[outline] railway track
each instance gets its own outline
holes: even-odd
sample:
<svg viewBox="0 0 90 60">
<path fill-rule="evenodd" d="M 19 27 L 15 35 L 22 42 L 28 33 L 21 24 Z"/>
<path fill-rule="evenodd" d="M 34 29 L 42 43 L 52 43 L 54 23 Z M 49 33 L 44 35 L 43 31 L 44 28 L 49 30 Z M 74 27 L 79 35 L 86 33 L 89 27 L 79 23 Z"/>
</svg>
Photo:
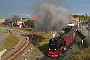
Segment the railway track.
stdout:
<svg viewBox="0 0 90 60">
<path fill-rule="evenodd" d="M 29 37 L 25 34 L 23 35 L 25 40 L 24 40 L 23 44 L 21 41 L 21 44 L 17 47 L 19 48 L 14 49 L 12 52 L 8 53 L 6 53 L 6 55 L 1 59 L 4 60 L 16 60 L 18 56 L 20 56 L 29 45 L 30 47 L 31 41 L 30 41 L 33 37 L 33 35 L 30 31 L 31 37 L 30 39 L 26 37 Z M 7 56 L 7 54 L 8 54 L 8 55 Z"/>
<path fill-rule="evenodd" d="M 45 56 L 43 59 L 39 59 L 41 60 L 62 60 L 63 57 L 52 58 L 50 57 Z"/>
<path fill-rule="evenodd" d="M 66 56 L 65 52 L 63 55 L 56 58 L 50 58 L 52 57 L 45 56 L 42 58 L 41 58 L 37 56 L 41 53 L 39 52 L 37 52 L 35 56 L 31 59 L 29 60 L 64 60 L 62 59 Z"/>
</svg>

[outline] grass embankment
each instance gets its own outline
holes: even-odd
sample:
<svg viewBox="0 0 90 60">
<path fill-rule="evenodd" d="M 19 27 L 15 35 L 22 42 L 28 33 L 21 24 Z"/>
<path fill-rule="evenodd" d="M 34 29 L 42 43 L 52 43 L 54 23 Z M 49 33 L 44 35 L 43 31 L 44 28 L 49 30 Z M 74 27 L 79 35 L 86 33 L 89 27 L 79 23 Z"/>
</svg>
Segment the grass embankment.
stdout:
<svg viewBox="0 0 90 60">
<path fill-rule="evenodd" d="M 40 37 L 40 41 L 38 46 L 34 49 L 30 57 L 31 59 L 34 55 L 38 54 L 36 52 L 40 51 L 44 53 L 46 50 L 47 52 L 49 40 L 50 38 L 51 40 L 52 36 L 53 35 L 44 33 L 39 33 Z"/>
<path fill-rule="evenodd" d="M 9 34 L 7 38 L 6 38 L 4 42 L 0 47 L 0 51 L 4 49 L 8 49 L 14 45 L 18 42 L 19 42 L 20 39 L 16 36 L 18 35 L 13 34 Z"/>
<path fill-rule="evenodd" d="M 49 41 L 52 37 L 52 35 L 51 34 L 41 33 L 41 42 L 40 42 L 38 47 L 40 50 L 44 50 L 48 48 L 48 45 Z"/>
<path fill-rule="evenodd" d="M 0 27 L 4 27 L 6 26 L 2 23 L 1 25 L 0 23 Z"/>
<path fill-rule="evenodd" d="M 5 27 L 5 25 L 4 24 L 0 24 L 0 32 L 5 33 L 7 33 L 7 31 L 1 28 Z"/>
<path fill-rule="evenodd" d="M 2 29 L 0 29 L 0 32 L 5 33 L 7 33 L 7 31 Z"/>
<path fill-rule="evenodd" d="M 70 59 L 67 60 L 90 60 L 90 47 L 88 43 L 89 43 L 90 41 L 90 38 L 87 42 L 87 40 L 84 40 L 84 44 L 82 46 L 83 49 L 80 51 L 79 51 L 71 56 Z M 88 42 L 88 41 L 89 41 L 89 42 Z"/>
<path fill-rule="evenodd" d="M 90 48 L 86 48 L 82 50 L 72 55 L 72 57 L 68 60 L 90 60 Z"/>
</svg>

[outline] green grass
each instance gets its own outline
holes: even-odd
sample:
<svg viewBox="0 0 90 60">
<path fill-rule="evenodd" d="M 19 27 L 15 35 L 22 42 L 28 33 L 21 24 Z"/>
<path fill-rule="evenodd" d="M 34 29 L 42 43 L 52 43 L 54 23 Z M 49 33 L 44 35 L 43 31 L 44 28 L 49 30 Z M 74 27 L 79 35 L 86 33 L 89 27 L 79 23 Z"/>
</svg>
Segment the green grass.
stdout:
<svg viewBox="0 0 90 60">
<path fill-rule="evenodd" d="M 4 49 L 8 49 L 14 45 L 18 42 L 19 42 L 20 39 L 15 35 L 13 34 L 9 34 L 9 36 L 5 39 L 4 43 L 0 46 L 0 51 Z"/>
<path fill-rule="evenodd" d="M 85 39 L 83 45 L 81 46 L 84 48 L 80 51 L 79 51 L 71 56 L 70 59 L 67 60 L 90 60 L 90 46 L 88 44 L 90 41 L 90 39 L 86 40 L 88 39 Z M 88 40 L 89 40 L 89 41 L 88 42 Z"/>
<path fill-rule="evenodd" d="M 1 30 L 0 28 L 0 32 L 7 33 L 7 31 L 5 30 Z"/>
<path fill-rule="evenodd" d="M 49 41 L 52 37 L 52 35 L 50 34 L 42 33 L 40 34 L 41 38 L 41 42 L 40 42 L 38 47 L 41 51 L 42 50 L 46 48 L 47 48 L 47 46 L 49 42 Z"/>
<path fill-rule="evenodd" d="M 39 50 L 43 52 L 47 50 L 48 48 L 49 39 L 53 38 L 52 37 L 52 35 L 51 34 L 41 33 L 42 32 L 38 33 L 40 36 L 41 42 L 40 40 L 39 44 L 34 50 L 30 56 L 31 59 Z"/>
<path fill-rule="evenodd" d="M 4 24 L 0 24 L 0 27 L 5 27 L 5 25 Z"/>
<path fill-rule="evenodd" d="M 72 57 L 68 60 L 90 60 L 90 48 L 86 48 L 82 50 L 72 55 Z"/>
<path fill-rule="evenodd" d="M 49 42 L 49 41 L 52 37 L 52 35 L 50 34 L 43 33 L 39 33 L 39 34 L 41 38 L 40 37 L 41 41 L 39 42 L 39 46 L 36 48 L 40 48 L 38 49 L 43 50 L 44 49 L 45 51 L 45 48 L 49 48 L 47 46 Z"/>
</svg>

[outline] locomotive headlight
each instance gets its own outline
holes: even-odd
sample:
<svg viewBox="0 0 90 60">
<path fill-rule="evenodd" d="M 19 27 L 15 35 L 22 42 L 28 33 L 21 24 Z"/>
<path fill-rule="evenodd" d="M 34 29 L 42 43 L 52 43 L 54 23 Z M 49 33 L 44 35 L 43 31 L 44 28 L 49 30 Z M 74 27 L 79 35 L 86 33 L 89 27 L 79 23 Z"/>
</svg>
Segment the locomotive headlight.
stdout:
<svg viewBox="0 0 90 60">
<path fill-rule="evenodd" d="M 63 49 L 66 50 L 66 48 Z"/>
<path fill-rule="evenodd" d="M 55 50 L 56 50 L 56 49 L 55 48 Z"/>
<path fill-rule="evenodd" d="M 50 51 L 50 48 L 49 49 Z"/>
</svg>

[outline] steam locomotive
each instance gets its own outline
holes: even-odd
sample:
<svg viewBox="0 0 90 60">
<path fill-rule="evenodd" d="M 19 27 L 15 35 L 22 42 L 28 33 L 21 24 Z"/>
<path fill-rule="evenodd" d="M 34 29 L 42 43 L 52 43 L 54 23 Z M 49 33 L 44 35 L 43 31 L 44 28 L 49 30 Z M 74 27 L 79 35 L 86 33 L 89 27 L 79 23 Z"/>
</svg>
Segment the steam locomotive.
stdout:
<svg viewBox="0 0 90 60">
<path fill-rule="evenodd" d="M 65 34 L 61 36 L 56 37 L 49 40 L 49 44 L 48 53 L 47 55 L 50 57 L 54 58 L 59 56 L 61 53 L 62 52 L 67 49 L 68 45 L 69 47 L 71 43 L 75 40 L 76 34 L 76 29 L 77 28 L 73 27 L 69 30 L 71 31 L 69 31 Z"/>
</svg>

